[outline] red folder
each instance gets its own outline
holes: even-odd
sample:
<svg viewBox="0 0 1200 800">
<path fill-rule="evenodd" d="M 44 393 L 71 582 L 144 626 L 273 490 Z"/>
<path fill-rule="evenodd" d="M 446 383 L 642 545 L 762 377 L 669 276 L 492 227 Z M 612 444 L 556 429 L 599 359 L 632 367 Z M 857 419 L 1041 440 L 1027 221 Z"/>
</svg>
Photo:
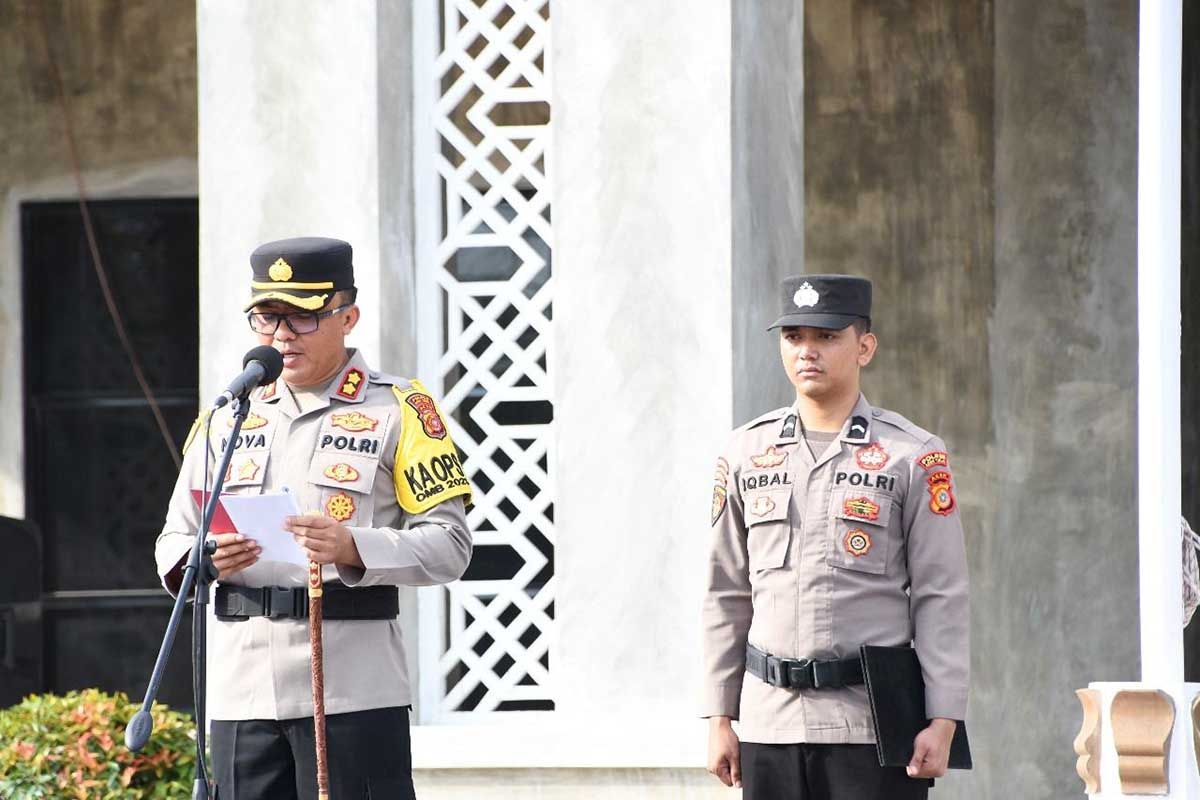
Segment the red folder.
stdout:
<svg viewBox="0 0 1200 800">
<path fill-rule="evenodd" d="M 215 534 L 222 533 L 236 533 L 238 532 L 222 503 L 219 498 L 217 504 L 211 523 L 209 533 Z M 194 501 L 200 509 L 202 516 L 204 511 L 202 503 L 202 499 L 207 499 L 204 493 L 200 490 L 192 489 L 191 494 Z"/>
</svg>

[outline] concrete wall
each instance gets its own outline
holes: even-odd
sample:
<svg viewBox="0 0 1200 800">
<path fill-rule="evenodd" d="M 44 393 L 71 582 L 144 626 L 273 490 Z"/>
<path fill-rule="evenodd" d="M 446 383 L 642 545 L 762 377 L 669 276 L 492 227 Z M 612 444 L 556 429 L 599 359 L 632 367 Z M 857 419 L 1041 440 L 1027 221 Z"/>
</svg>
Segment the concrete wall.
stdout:
<svg viewBox="0 0 1200 800">
<path fill-rule="evenodd" d="M 1081 793 L 1070 746 L 1081 716 L 1072 691 L 1092 680 L 1138 678 L 1135 464 L 1136 3 L 1016 2 L 995 7 L 938 0 L 904 13 L 872 3 L 810 0 L 806 10 L 806 239 L 809 271 L 857 270 L 875 279 L 881 352 L 866 382 L 871 396 L 946 437 L 956 466 L 972 571 L 973 671 L 971 726 L 977 769 L 939 782 L 938 797 L 978 798 L 1074 796 Z"/>
<path fill-rule="evenodd" d="M 153 0 L 92 1 L 80 0 L 17 0 L 0 4 L 0 140 L 0 342 L 0 372 L 6 388 L 0 395 L 0 514 L 22 518 L 25 514 L 21 342 L 21 271 L 18 214 L 21 201 L 76 199 L 63 120 L 51 74 L 39 14 L 44 18 L 52 52 L 63 81 L 78 143 L 80 161 L 90 195 L 95 198 L 196 195 L 195 4 L 182 0 L 166 6 Z"/>
</svg>

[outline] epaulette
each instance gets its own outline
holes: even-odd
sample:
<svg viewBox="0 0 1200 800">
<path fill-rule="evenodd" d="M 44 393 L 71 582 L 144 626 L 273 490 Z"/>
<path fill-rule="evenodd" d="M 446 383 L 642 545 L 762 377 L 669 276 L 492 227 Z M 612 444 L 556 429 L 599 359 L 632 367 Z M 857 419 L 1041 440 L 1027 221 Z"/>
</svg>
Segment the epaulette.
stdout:
<svg viewBox="0 0 1200 800">
<path fill-rule="evenodd" d="M 784 406 L 766 413 L 743 425 L 737 429 L 737 432 L 749 431 L 769 423 L 778 421 L 784 418 L 792 408 L 789 406 Z"/>
<path fill-rule="evenodd" d="M 181 451 L 181 455 L 186 455 L 197 434 L 207 418 L 213 413 L 212 409 L 208 409 L 200 414 L 193 423 L 186 438 Z"/>
<path fill-rule="evenodd" d="M 375 370 L 371 370 L 368 375 L 368 379 L 370 383 L 374 384 L 394 386 L 402 391 L 408 390 L 415 381 Z"/>
<path fill-rule="evenodd" d="M 923 444 L 934 438 L 935 434 L 915 424 L 902 415 L 889 410 L 876 408 L 874 416 L 876 420 L 886 423 L 905 432 L 917 440 L 917 444 Z"/>
</svg>

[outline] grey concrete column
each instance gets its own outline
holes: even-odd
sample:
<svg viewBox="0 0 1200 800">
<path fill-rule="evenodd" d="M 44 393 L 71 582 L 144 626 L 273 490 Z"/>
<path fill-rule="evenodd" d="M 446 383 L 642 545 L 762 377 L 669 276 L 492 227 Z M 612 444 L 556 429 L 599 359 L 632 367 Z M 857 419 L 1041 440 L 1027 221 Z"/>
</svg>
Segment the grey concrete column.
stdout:
<svg viewBox="0 0 1200 800">
<path fill-rule="evenodd" d="M 391 3 L 357 2 L 351 14 L 342 6 L 308 0 L 299 3 L 276 0 L 239 4 L 200 0 L 197 12 L 199 83 L 199 140 L 201 247 L 201 395 L 213 394 L 252 342 L 238 302 L 248 293 L 249 253 L 261 242 L 298 235 L 327 235 L 352 243 L 363 318 L 352 339 L 374 364 L 395 372 L 416 365 L 412 351 L 411 158 L 409 109 L 411 36 L 405 11 Z"/>
</svg>

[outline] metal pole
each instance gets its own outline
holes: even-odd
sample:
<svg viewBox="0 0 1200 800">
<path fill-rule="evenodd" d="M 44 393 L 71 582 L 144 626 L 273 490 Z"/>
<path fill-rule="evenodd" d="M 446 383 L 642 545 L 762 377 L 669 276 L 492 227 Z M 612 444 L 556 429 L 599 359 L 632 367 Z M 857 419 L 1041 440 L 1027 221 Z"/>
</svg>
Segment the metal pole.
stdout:
<svg viewBox="0 0 1200 800">
<path fill-rule="evenodd" d="M 1182 586 L 1180 522 L 1181 495 L 1180 286 L 1182 0 L 1145 0 L 1140 4 L 1139 55 L 1138 236 L 1138 516 L 1142 681 L 1155 684 L 1183 682 Z"/>
</svg>

